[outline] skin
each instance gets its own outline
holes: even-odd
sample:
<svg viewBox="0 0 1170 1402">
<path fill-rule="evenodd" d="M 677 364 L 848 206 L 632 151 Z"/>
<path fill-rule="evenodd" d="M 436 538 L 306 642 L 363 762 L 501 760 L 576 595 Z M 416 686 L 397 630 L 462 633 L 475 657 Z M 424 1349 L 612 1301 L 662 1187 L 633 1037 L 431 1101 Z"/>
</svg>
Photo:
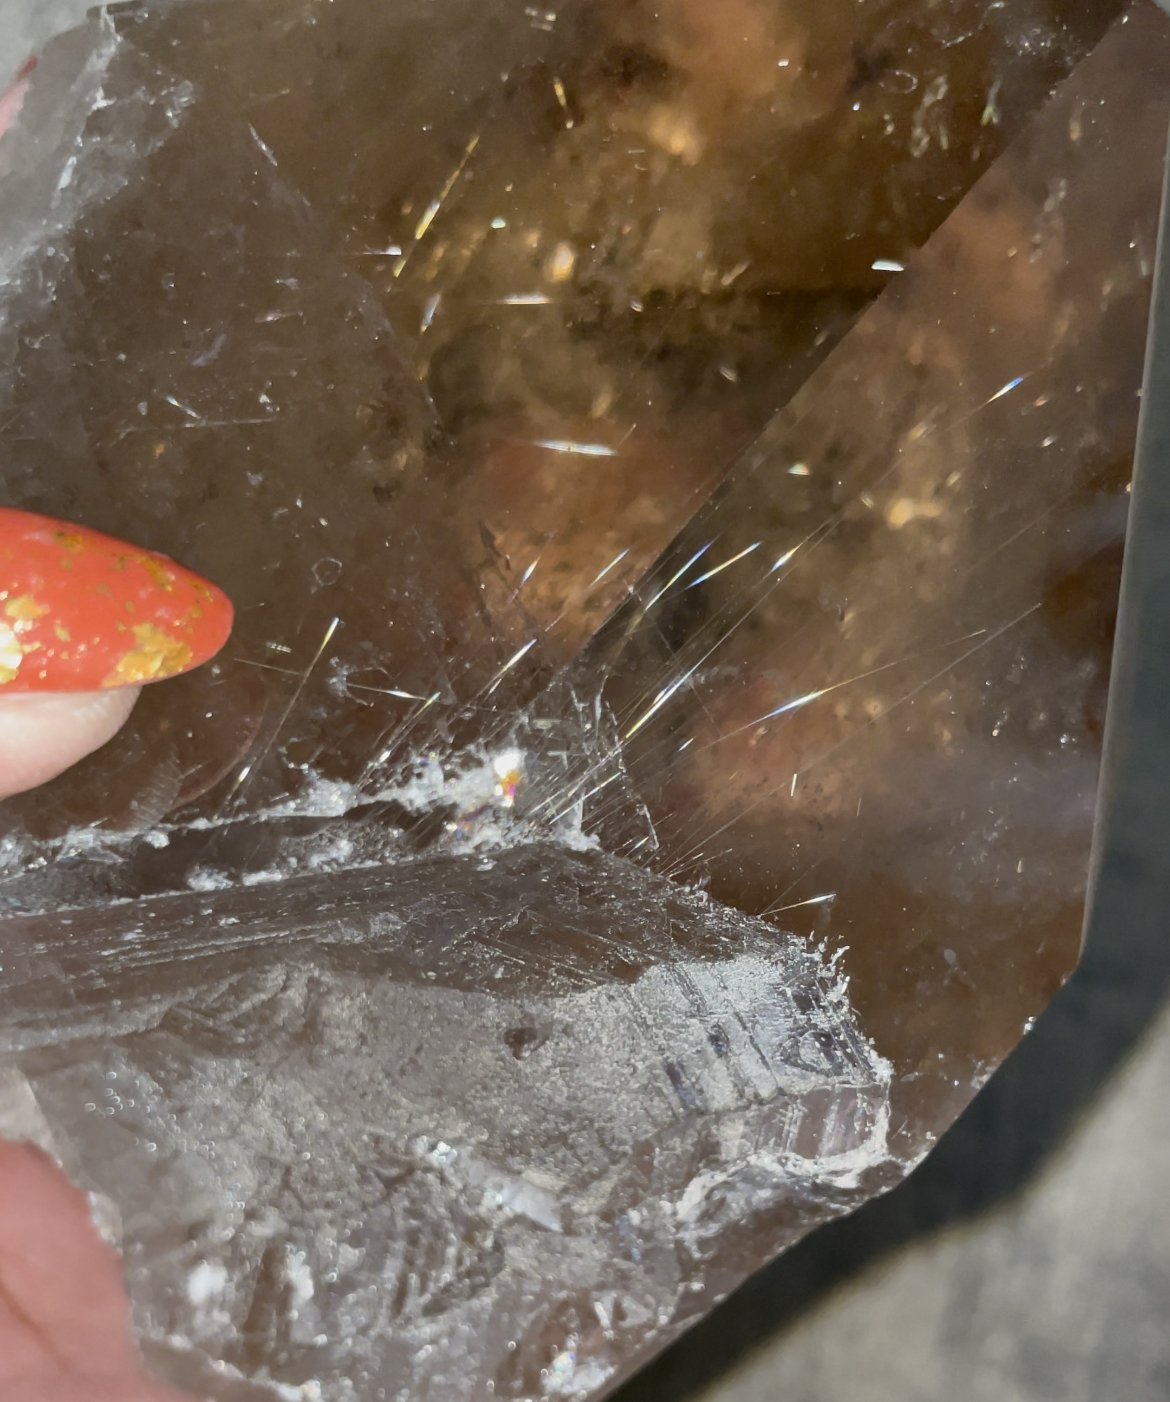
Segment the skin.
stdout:
<svg viewBox="0 0 1170 1402">
<path fill-rule="evenodd" d="M 73 1188 L 56 1164 L 36 1147 L 0 1142 L 0 1398 L 5 1402 L 184 1402 L 145 1376 L 134 1340 L 118 1256 L 95 1231 L 84 1195 Z M 97 692 L 0 695 L 0 801 L 49 782 L 110 741 L 128 719 L 140 692 L 135 686 Z M 28 65 L 12 88 L 0 96 L 0 139 L 19 111 L 27 85 Z"/>
<path fill-rule="evenodd" d="M 0 1141 L 0 1397 L 6 1402 L 184 1402 L 178 1395 L 153 1383 L 144 1373 L 133 1338 L 118 1256 L 95 1231 L 84 1195 L 72 1186 L 54 1162 L 34 1146 Z M 138 691 L 130 689 L 96 694 L 0 697 L 0 799 L 52 778 L 111 738 L 131 713 Z"/>
<path fill-rule="evenodd" d="M 138 696 L 138 688 L 128 687 L 97 693 L 0 696 L 0 800 L 49 781 L 106 743 L 125 723 Z M 34 61 L 25 64 L 14 83 L 0 97 L 0 139 L 4 135 L 22 107 Z M 0 1324 L 0 1358 L 4 1337 Z"/>
<path fill-rule="evenodd" d="M 134 1341 L 118 1256 L 95 1231 L 85 1198 L 47 1155 L 34 1146 L 0 1141 L 0 1398 L 5 1402 L 184 1402 L 183 1398 L 147 1378 Z M 0 695 L 0 801 L 49 781 L 109 741 L 128 719 L 140 692 L 134 686 L 94 693 Z M 30 65 L 25 66 L 14 85 L 0 96 L 0 139 L 17 114 L 24 99 Z"/>
<path fill-rule="evenodd" d="M 184 1402 L 179 1396 L 149 1381 L 142 1370 L 131 1332 L 118 1257 L 95 1232 L 84 1195 L 72 1187 L 51 1159 L 34 1146 L 0 1142 L 0 1395 L 8 1402 Z"/>
<path fill-rule="evenodd" d="M 123 688 L 95 693 L 67 694 L 26 694 L 0 697 L 0 800 L 47 782 L 109 741 L 129 717 L 138 695 L 137 688 Z"/>
</svg>

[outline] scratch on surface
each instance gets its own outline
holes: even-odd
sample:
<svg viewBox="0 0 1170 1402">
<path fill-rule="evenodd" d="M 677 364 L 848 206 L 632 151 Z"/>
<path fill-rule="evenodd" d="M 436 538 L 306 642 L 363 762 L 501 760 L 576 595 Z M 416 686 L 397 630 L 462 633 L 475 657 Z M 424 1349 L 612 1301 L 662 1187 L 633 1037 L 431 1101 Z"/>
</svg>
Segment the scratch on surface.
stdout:
<svg viewBox="0 0 1170 1402">
<path fill-rule="evenodd" d="M 700 547 L 671 577 L 665 585 L 660 588 L 642 608 L 637 620 L 639 623 L 662 598 L 690 569 L 698 560 L 704 556 L 714 543 L 713 539 Z"/>
<path fill-rule="evenodd" d="M 694 588 L 713 578 L 755 551 L 763 542 L 756 541 L 719 565 L 708 571 L 692 582 L 687 588 Z"/>
<path fill-rule="evenodd" d="M 650 719 L 690 680 L 706 658 L 703 657 L 672 682 L 660 690 L 651 704 L 624 734 L 623 738 L 630 739 L 641 730 Z"/>
<path fill-rule="evenodd" d="M 243 766 L 221 805 L 221 813 L 236 798 L 251 775 L 270 751 L 287 723 L 313 672 L 319 663 L 340 624 L 340 618 L 335 616 L 327 626 L 315 653 L 303 673 L 298 674 L 300 679 L 275 728 L 267 741 L 259 752 Z"/>
<path fill-rule="evenodd" d="M 519 648 L 498 671 L 486 690 L 485 695 L 492 695 L 501 683 L 508 672 L 520 662 L 537 643 L 538 639 L 534 637 Z"/>
<path fill-rule="evenodd" d="M 707 748 L 781 716 L 799 709 L 834 692 L 920 659 L 932 652 L 955 646 L 983 635 L 987 629 L 978 629 L 932 648 L 905 655 L 817 690 L 805 694 L 790 700 L 749 722 L 719 736 Z"/>
<path fill-rule="evenodd" d="M 942 666 L 869 720 L 866 725 L 875 725 L 899 708 L 912 700 L 926 688 L 964 663 L 977 653 L 1003 636 L 1041 608 L 1043 601 L 1038 601 L 991 632 L 984 628 L 955 641 L 963 641 L 975 636 L 980 639 L 974 646 Z M 690 860 L 711 841 L 721 835 L 747 814 L 759 807 L 777 791 L 773 787 L 739 810 L 734 815 L 698 841 L 677 859 L 680 866 Z M 809 761 L 801 773 L 806 773 L 822 764 L 854 739 L 857 732 L 852 732 Z"/>
<path fill-rule="evenodd" d="M 796 902 L 786 905 L 769 905 L 761 914 L 762 916 L 770 914 L 777 914 L 804 907 L 832 903 L 836 897 L 836 892 L 827 892 Z"/>
</svg>

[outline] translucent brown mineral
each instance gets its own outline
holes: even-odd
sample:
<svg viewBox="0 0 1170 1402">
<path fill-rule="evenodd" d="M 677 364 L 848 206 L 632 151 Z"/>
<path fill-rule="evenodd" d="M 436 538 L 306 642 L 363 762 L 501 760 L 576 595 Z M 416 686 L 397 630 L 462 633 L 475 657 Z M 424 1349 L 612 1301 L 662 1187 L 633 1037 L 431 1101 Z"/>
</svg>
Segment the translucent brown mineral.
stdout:
<svg viewBox="0 0 1170 1402">
<path fill-rule="evenodd" d="M 884 4 L 604 0 L 550 7 L 491 0 L 194 0 L 121 6 L 48 44 L 0 157 L 0 460 L 4 502 L 82 521 L 176 556 L 228 589 L 240 624 L 221 662 L 150 693 L 124 736 L 69 777 L 0 809 L 0 1122 L 48 1140 L 121 1242 L 138 1333 L 161 1378 L 223 1402 L 599 1398 L 736 1284 L 816 1224 L 896 1182 L 919 1160 L 1041 1011 L 1078 958 L 1170 96 L 1170 21 L 1150 3 Z"/>
</svg>

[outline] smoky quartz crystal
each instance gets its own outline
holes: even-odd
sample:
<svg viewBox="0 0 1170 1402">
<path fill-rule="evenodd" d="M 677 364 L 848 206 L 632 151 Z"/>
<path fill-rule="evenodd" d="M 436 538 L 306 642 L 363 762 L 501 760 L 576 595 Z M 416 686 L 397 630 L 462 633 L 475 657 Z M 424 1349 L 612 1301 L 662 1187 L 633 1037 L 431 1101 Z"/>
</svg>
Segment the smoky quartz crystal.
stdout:
<svg viewBox="0 0 1170 1402">
<path fill-rule="evenodd" d="M 3 503 L 76 520 L 170 554 L 228 590 L 239 626 L 219 662 L 149 692 L 119 740 L 50 787 L 0 806 L 0 1127 L 51 1147 L 119 1242 L 142 1346 L 161 1379 L 221 1402 L 442 1402 L 599 1398 L 769 1258 L 910 1171 L 1032 1023 L 1078 960 L 1170 100 L 1170 19 L 1150 2 L 843 0 L 147 0 L 114 6 L 47 42 L 0 147 L 0 480 Z"/>
</svg>

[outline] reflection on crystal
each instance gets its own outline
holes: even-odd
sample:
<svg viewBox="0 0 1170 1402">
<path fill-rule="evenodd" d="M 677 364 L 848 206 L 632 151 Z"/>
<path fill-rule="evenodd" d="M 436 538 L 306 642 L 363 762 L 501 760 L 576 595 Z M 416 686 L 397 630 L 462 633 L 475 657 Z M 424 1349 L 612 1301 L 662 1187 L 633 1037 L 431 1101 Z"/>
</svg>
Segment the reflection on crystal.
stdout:
<svg viewBox="0 0 1170 1402">
<path fill-rule="evenodd" d="M 928 250 L 780 414 L 710 507 L 683 532 L 613 630 L 619 660 L 609 687 L 636 786 L 651 810 L 663 870 L 704 876 L 716 896 L 842 941 L 865 1025 L 906 1075 L 907 1112 L 917 1122 L 924 1098 L 962 1096 L 1013 1046 L 1037 996 L 1071 968 L 1078 944 L 1143 347 L 1157 170 L 1166 112 L 1128 84 L 1116 47 L 1107 44 L 1049 109 L 1027 144 L 1005 156 L 935 237 Z M 1115 161 L 1119 130 L 1148 156 L 1149 185 L 1127 182 L 1103 222 L 1097 172 Z M 661 590 L 709 539 L 720 542 L 722 572 Z M 1117 128 L 1083 120 L 1097 93 L 1106 94 Z M 914 991 L 926 979 L 953 986 L 953 996 L 921 1001 Z M 672 598 L 687 620 L 675 646 L 668 612 Z M 775 832 L 783 831 L 795 857 L 777 861 Z M 765 522 L 770 539 L 751 555 Z"/>
<path fill-rule="evenodd" d="M 388 909 L 385 872 L 348 874 L 333 885 L 329 934 L 305 926 L 296 882 L 216 905 L 218 933 L 185 927 L 186 913 L 154 910 L 126 947 L 120 1034 L 56 1045 L 53 1030 L 26 1032 L 51 1043 L 22 1059 L 48 1120 L 77 1126 L 71 1167 L 123 1206 L 130 1281 L 140 1281 L 143 1333 L 160 1347 L 192 1333 L 204 1352 L 246 1372 L 292 1384 L 320 1374 L 325 1340 L 334 1342 L 335 1397 L 367 1396 L 351 1369 L 377 1367 L 403 1397 L 440 1385 L 451 1358 L 411 1364 L 410 1355 L 436 1331 L 474 1333 L 507 1395 L 526 1396 L 505 1342 L 517 1328 L 541 1335 L 547 1280 L 565 1295 L 619 1301 L 632 1339 L 654 1329 L 657 1313 L 705 1263 L 742 1208 L 774 1215 L 784 1235 L 792 1178 L 815 1185 L 800 1210 L 809 1215 L 851 1200 L 885 1156 L 889 1069 L 859 1036 L 829 969 L 795 942 L 616 860 L 540 843 L 502 851 L 468 882 L 448 858 L 405 866 Z M 80 915 L 54 940 L 52 919 L 37 926 L 66 964 L 90 917 Z M 145 1172 L 154 1201 L 130 1202 L 121 1185 Z M 95 1025 L 79 1006 L 99 991 L 78 967 L 78 1026 Z M 307 1289 L 295 1310 L 294 1264 Z M 93 1016 L 113 1032 L 99 995 Z"/>
<path fill-rule="evenodd" d="M 125 6 L 48 49 L 0 158 L 6 284 L 0 299 L 5 500 L 140 539 L 220 581 L 238 604 L 239 631 L 222 662 L 148 695 L 128 732 L 69 779 L 5 807 L 1 843 L 0 1124 L 21 1117 L 119 1221 L 139 1331 L 161 1376 L 225 1399 L 594 1398 L 796 1236 L 901 1177 L 1009 1049 L 1076 960 L 1170 84 L 1170 27 L 1138 4 L 1101 40 L 1115 5 L 982 7 L 725 5 L 594 3 L 563 7 L 193 0 Z"/>
</svg>

